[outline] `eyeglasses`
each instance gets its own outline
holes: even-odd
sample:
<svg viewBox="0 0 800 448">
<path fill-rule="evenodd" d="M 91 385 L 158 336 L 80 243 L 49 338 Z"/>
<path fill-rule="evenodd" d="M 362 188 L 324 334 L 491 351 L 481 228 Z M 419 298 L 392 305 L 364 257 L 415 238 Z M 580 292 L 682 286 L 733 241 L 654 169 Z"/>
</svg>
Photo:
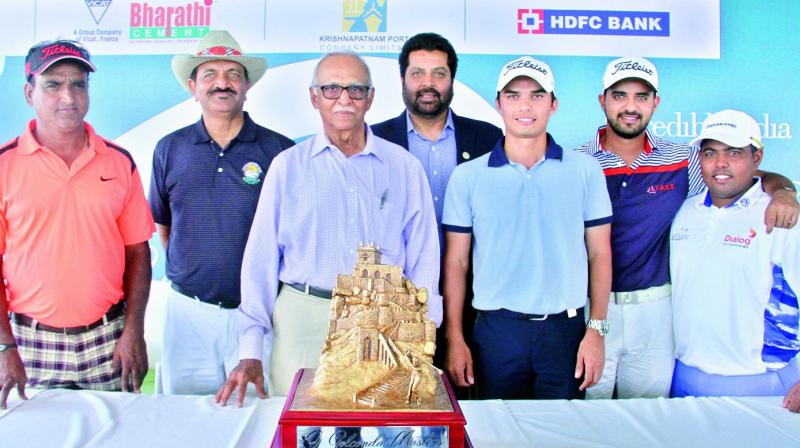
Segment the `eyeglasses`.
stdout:
<svg viewBox="0 0 800 448">
<path fill-rule="evenodd" d="M 366 98 L 368 93 L 371 88 L 370 86 L 360 85 L 343 86 L 335 84 L 329 84 L 325 85 L 316 85 L 315 87 L 319 88 L 324 98 L 329 99 L 339 99 L 344 89 L 347 90 L 350 99 L 359 100 Z"/>
</svg>

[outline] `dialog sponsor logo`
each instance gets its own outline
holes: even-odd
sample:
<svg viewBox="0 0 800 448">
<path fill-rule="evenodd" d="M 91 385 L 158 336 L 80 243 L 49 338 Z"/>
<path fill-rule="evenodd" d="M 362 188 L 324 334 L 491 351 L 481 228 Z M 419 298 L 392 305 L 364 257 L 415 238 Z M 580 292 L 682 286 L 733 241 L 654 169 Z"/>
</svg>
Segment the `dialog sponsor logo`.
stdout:
<svg viewBox="0 0 800 448">
<path fill-rule="evenodd" d="M 670 37 L 670 13 L 657 11 L 619 11 L 597 10 L 555 10 L 533 9 L 517 9 L 517 34 L 561 34 L 584 35 L 606 35 Z"/>
<path fill-rule="evenodd" d="M 723 245 L 726 246 L 738 247 L 747 249 L 755 238 L 757 234 L 754 229 L 751 228 L 747 236 L 739 236 L 727 234 L 724 237 L 723 241 Z"/>
</svg>

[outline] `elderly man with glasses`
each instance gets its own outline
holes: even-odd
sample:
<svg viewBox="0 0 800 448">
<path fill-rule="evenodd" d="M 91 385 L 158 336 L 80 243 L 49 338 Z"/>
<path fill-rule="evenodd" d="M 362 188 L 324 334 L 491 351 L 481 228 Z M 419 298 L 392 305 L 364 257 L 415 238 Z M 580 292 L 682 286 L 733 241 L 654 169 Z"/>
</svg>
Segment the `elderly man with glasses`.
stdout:
<svg viewBox="0 0 800 448">
<path fill-rule="evenodd" d="M 242 270 L 242 301 L 239 309 L 240 327 L 239 364 L 217 394 L 217 401 L 224 405 L 234 392 L 238 391 L 237 405 L 242 406 L 247 383 L 255 383 L 259 396 L 265 397 L 261 360 L 261 338 L 273 331 L 274 343 L 269 372 L 270 394 L 287 395 L 297 369 L 315 367 L 328 325 L 331 293 L 337 274 L 347 272 L 353 267 L 359 242 L 373 242 L 381 248 L 384 263 L 402 266 L 406 277 L 419 287 L 426 287 L 430 293 L 428 314 L 439 325 L 442 319 L 442 300 L 438 293 L 439 251 L 435 214 L 426 175 L 419 161 L 403 148 L 373 135 L 363 118 L 373 102 L 374 94 L 368 67 L 356 53 L 339 52 L 326 54 L 316 66 L 309 91 L 311 103 L 320 113 L 323 131 L 278 155 L 269 168 L 245 251 Z"/>
</svg>

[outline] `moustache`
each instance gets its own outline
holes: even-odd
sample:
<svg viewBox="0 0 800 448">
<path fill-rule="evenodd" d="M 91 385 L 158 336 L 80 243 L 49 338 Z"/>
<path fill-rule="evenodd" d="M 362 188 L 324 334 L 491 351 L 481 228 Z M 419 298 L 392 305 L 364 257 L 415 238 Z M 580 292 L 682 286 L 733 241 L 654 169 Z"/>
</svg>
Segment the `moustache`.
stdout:
<svg viewBox="0 0 800 448">
<path fill-rule="evenodd" d="M 436 98 L 440 99 L 441 95 L 438 91 L 434 89 L 429 87 L 430 88 L 424 88 L 418 91 L 417 92 L 416 97 L 419 98 L 426 94 L 432 94 L 436 96 Z"/>
<path fill-rule="evenodd" d="M 234 95 L 238 93 L 234 90 L 230 88 L 213 88 L 207 92 L 209 95 L 217 93 L 228 93 Z"/>
<path fill-rule="evenodd" d="M 635 116 L 639 119 L 642 119 L 643 117 L 641 113 L 631 111 L 631 112 L 624 111 L 618 114 L 618 118 L 622 118 L 623 115 L 631 115 Z"/>
</svg>

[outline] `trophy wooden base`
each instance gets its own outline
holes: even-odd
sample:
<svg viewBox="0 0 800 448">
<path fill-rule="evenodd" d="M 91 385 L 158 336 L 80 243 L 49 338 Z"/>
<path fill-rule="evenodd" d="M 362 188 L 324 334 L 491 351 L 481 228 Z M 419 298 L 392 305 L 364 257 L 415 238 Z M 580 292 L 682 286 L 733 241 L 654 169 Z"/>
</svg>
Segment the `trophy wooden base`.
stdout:
<svg viewBox="0 0 800 448">
<path fill-rule="evenodd" d="M 395 435 L 394 444 L 402 446 L 427 446 L 420 438 L 420 433 L 435 431 L 448 443 L 442 447 L 459 448 L 472 446 L 464 428 L 466 421 L 445 374 L 441 374 L 442 385 L 449 399 L 449 410 L 403 409 L 380 410 L 366 409 L 338 409 L 332 410 L 309 407 L 305 405 L 305 388 L 298 386 L 310 383 L 314 373 L 314 369 L 301 369 L 296 374 L 280 418 L 271 447 L 276 448 L 287 448 L 313 446 L 321 442 L 323 446 L 330 441 L 332 447 L 338 443 L 342 446 L 367 446 L 371 447 L 392 446 L 381 439 L 351 443 L 334 442 L 333 431 L 337 428 L 376 428 L 380 431 L 393 430 Z M 315 438 L 324 439 L 311 442 L 298 437 L 298 428 L 308 433 L 308 429 L 316 429 Z M 405 441 L 398 438 L 407 437 Z M 415 437 L 412 443 L 411 437 Z"/>
</svg>

